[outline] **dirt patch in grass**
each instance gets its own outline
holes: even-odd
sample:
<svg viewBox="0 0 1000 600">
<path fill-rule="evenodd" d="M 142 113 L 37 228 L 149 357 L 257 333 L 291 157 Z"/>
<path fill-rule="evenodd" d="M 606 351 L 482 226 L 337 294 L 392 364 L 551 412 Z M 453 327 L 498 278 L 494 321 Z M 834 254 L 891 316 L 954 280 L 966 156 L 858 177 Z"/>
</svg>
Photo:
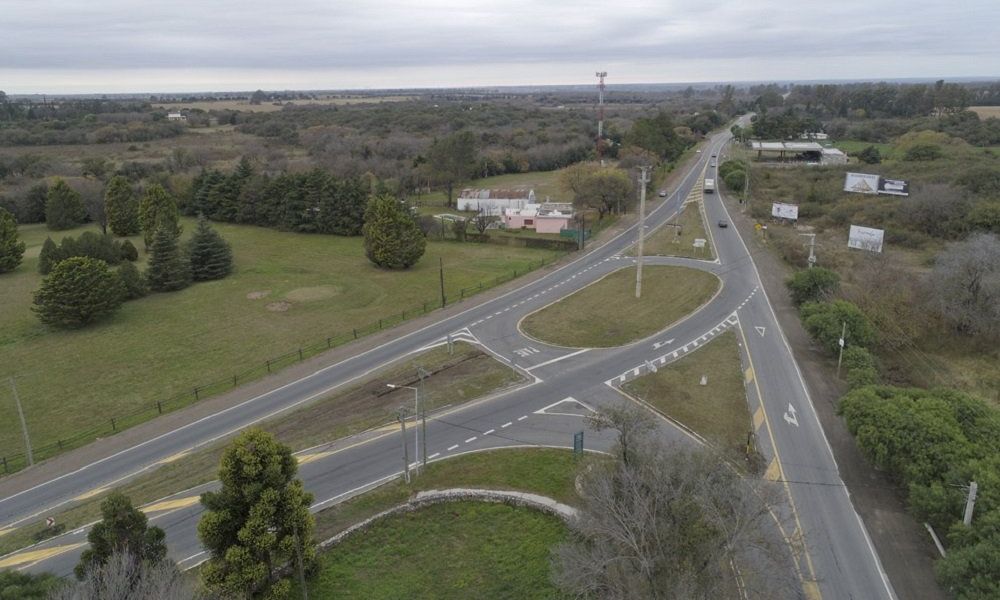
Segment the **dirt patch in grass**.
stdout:
<svg viewBox="0 0 1000 600">
<path fill-rule="evenodd" d="M 746 458 L 747 437 L 752 428 L 744 384 L 744 376 L 735 332 L 726 332 L 687 356 L 658 370 L 625 383 L 623 387 L 627 392 L 654 406 L 659 411 L 696 432 L 711 442 L 733 459 L 742 460 Z M 707 385 L 699 385 L 703 376 L 707 378 Z"/>
<path fill-rule="evenodd" d="M 527 335 L 551 344 L 573 347 L 611 347 L 620 346 L 654 334 L 696 310 L 713 297 L 722 284 L 714 274 L 685 267 L 646 265 L 643 272 L 643 291 L 641 300 L 635 298 L 635 267 L 623 268 L 563 299 L 526 317 L 519 326 Z"/>
<path fill-rule="evenodd" d="M 254 300 L 261 299 L 266 297 L 270 294 L 270 290 L 265 290 L 261 291 L 255 291 L 251 292 L 246 295 L 247 299 Z"/>
<path fill-rule="evenodd" d="M 341 286 L 329 285 L 324 285 L 320 286 L 308 287 L 294 289 L 286 294 L 285 297 L 288 301 L 295 302 L 306 302 L 326 299 L 331 298 L 341 293 L 343 288 Z"/>
<path fill-rule="evenodd" d="M 286 312 L 292 307 L 292 303 L 282 300 L 283 301 L 272 302 L 267 304 L 266 307 L 267 310 L 273 312 Z"/>
</svg>

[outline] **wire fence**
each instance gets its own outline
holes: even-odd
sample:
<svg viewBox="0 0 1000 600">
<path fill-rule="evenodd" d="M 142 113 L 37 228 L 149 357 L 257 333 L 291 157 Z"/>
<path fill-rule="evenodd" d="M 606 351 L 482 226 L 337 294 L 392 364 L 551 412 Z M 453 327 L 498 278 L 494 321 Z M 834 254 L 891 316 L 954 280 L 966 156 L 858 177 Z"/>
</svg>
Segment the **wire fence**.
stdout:
<svg viewBox="0 0 1000 600">
<path fill-rule="evenodd" d="M 269 358 L 224 378 L 192 386 L 189 390 L 145 404 L 133 411 L 114 415 L 97 425 L 47 444 L 33 447 L 33 457 L 36 462 L 82 446 L 101 437 L 111 435 L 159 416 L 182 408 L 256 380 L 334 348 L 354 341 L 455 303 L 539 269 L 559 259 L 556 257 L 530 262 L 524 269 L 516 269 L 472 286 L 463 288 L 449 296 L 443 294 L 440 298 L 382 318 L 368 324 L 305 344 L 289 352 Z M 11 474 L 28 466 L 25 451 L 0 455 L 0 474 Z"/>
</svg>

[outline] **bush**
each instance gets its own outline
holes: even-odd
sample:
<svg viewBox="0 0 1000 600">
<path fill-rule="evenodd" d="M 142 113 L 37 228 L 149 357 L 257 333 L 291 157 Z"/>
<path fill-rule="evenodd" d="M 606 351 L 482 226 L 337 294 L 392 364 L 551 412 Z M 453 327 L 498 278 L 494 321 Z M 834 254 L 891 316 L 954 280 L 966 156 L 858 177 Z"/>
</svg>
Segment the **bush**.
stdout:
<svg viewBox="0 0 1000 600">
<path fill-rule="evenodd" d="M 724 184 L 731 190 L 737 192 L 742 192 L 746 182 L 747 175 L 745 171 L 739 170 L 732 170 L 723 177 Z"/>
<path fill-rule="evenodd" d="M 70 236 L 65 237 L 58 246 L 48 237 L 41 249 L 38 266 L 39 272 L 44 275 L 49 273 L 53 267 L 61 261 L 73 257 L 88 257 L 100 260 L 110 265 L 117 265 L 124 259 L 126 254 L 135 253 L 135 261 L 138 257 L 137 251 L 126 239 L 126 243 L 132 248 L 131 253 L 124 247 L 124 243 L 120 243 L 108 235 L 89 231 L 82 233 L 77 239 Z"/>
<path fill-rule="evenodd" d="M 940 146 L 932 144 L 917 144 L 908 149 L 904 155 L 904 160 L 909 161 L 933 161 L 944 157 L 944 153 Z"/>
<path fill-rule="evenodd" d="M 878 369 L 875 357 L 866 349 L 860 346 L 852 346 L 845 349 L 843 356 L 843 366 L 846 371 L 846 379 L 852 389 L 878 383 Z"/>
<path fill-rule="evenodd" d="M 802 320 L 805 327 L 816 341 L 832 354 L 837 354 L 839 349 L 839 340 L 846 324 L 845 345 L 869 347 L 876 342 L 876 331 L 868 319 L 856 305 L 843 300 L 836 300 L 831 302 L 806 302 L 800 309 Z"/>
<path fill-rule="evenodd" d="M 797 272 L 787 279 L 786 284 L 790 291 L 793 302 L 797 305 L 812 301 L 825 300 L 839 288 L 839 275 L 834 271 L 820 267 L 816 267 Z"/>
<path fill-rule="evenodd" d="M 877 147 L 873 146 L 869 146 L 858 152 L 856 156 L 859 160 L 867 164 L 877 164 L 881 163 L 881 155 Z"/>
<path fill-rule="evenodd" d="M 104 261 L 86 257 L 72 257 L 58 263 L 43 281 L 39 290 L 35 292 L 32 309 L 44 324 L 67 328 L 84 326 L 114 312 L 120 307 L 124 294 L 121 282 Z"/>
<path fill-rule="evenodd" d="M 129 262 L 124 262 L 117 270 L 118 277 L 122 284 L 125 299 L 130 300 L 139 298 L 148 294 L 149 289 L 145 278 L 133 263 Z"/>
<path fill-rule="evenodd" d="M 394 196 L 384 194 L 372 198 L 366 211 L 363 229 L 365 252 L 370 261 L 382 268 L 407 268 L 416 263 L 425 251 L 426 241 L 413 217 Z"/>
<path fill-rule="evenodd" d="M 131 241 L 126 239 L 120 243 L 120 256 L 123 261 L 134 262 L 138 260 L 138 251 Z"/>
</svg>

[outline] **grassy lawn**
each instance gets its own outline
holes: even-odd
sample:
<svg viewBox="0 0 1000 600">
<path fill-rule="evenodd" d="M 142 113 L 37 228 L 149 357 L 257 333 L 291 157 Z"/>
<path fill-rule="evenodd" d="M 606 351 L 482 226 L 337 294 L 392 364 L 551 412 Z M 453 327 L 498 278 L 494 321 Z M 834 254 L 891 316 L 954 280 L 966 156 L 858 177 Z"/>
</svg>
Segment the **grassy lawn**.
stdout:
<svg viewBox="0 0 1000 600">
<path fill-rule="evenodd" d="M 374 524 L 361 535 L 353 536 L 320 556 L 318 573 L 308 584 L 310 597 L 379 599 L 428 598 L 440 599 L 495 598 L 541 599 L 562 597 L 550 580 L 550 548 L 566 539 L 567 528 L 558 518 L 531 509 L 477 502 L 457 502 L 430 506 L 413 512 L 394 515 Z M 299 590 L 294 590 L 289 597 L 299 597 Z"/>
<path fill-rule="evenodd" d="M 180 292 L 154 295 L 126 303 L 113 318 L 78 331 L 55 331 L 43 326 L 30 310 L 32 292 L 38 288 L 37 255 L 46 236 L 79 235 L 85 228 L 57 234 L 35 224 L 18 230 L 28 246 L 25 261 L 16 271 L 0 276 L 0 379 L 15 374 L 33 444 L 38 448 L 96 426 L 110 429 L 109 418 L 143 409 L 155 412 L 155 401 L 190 394 L 195 385 L 232 380 L 233 375 L 257 366 L 263 375 L 263 361 L 310 344 L 322 344 L 326 336 L 350 336 L 352 331 L 408 310 L 410 316 L 426 302 L 432 309 L 439 300 L 438 259 L 444 258 L 446 292 L 456 298 L 460 289 L 529 268 L 558 255 L 552 251 L 479 244 L 429 241 L 424 258 L 412 269 L 400 272 L 376 269 L 364 256 L 361 238 L 297 234 L 247 226 L 216 224 L 216 228 L 233 244 L 236 272 L 222 281 L 197 284 Z M 0 395 L 0 457 L 24 451 L 15 411 L 7 387 Z M 185 236 L 194 229 L 193 221 L 185 219 Z"/>
<path fill-rule="evenodd" d="M 544 202 L 548 196 L 552 202 L 568 202 L 572 200 L 558 182 L 562 169 L 553 171 L 539 171 L 523 173 L 506 174 L 476 179 L 455 184 L 453 191 L 453 199 L 457 198 L 463 188 L 495 188 L 499 189 L 514 188 L 527 188 L 534 189 L 537 202 Z M 411 198 L 421 209 L 422 214 L 436 214 L 442 211 L 448 195 L 443 190 Z M 425 211 L 423 207 L 437 207 L 430 211 Z"/>
<path fill-rule="evenodd" d="M 706 231 L 698 203 L 688 203 L 679 214 L 670 221 L 680 227 L 675 227 L 667 225 L 656 230 L 644 240 L 644 254 L 648 256 L 675 256 L 711 260 L 715 258 L 711 242 L 706 242 L 704 249 L 695 249 L 692 242 L 697 238 L 709 240 Z M 637 256 L 637 251 L 634 245 L 629 251 L 629 256 Z"/>
<path fill-rule="evenodd" d="M 669 365 L 659 368 L 656 373 L 644 375 L 622 385 L 627 392 L 651 404 L 664 414 L 697 432 L 736 460 L 744 459 L 748 433 L 752 428 L 743 381 L 744 377 L 735 332 L 726 332 L 692 353 Z M 699 385 L 703 375 L 709 378 L 706 386 Z"/>
<path fill-rule="evenodd" d="M 530 315 L 522 321 L 521 328 L 528 335 L 551 344 L 574 347 L 611 347 L 623 345 L 656 333 L 694 311 L 712 297 L 721 286 L 720 280 L 712 274 L 699 270 L 681 267 L 646 265 L 643 270 L 643 294 L 641 299 L 635 299 L 635 267 L 620 269 L 564 299 Z"/>
<path fill-rule="evenodd" d="M 451 355 L 443 348 L 437 348 L 414 356 L 378 371 L 352 387 L 262 424 L 263 428 L 275 434 L 279 440 L 296 451 L 334 440 L 391 421 L 398 405 L 412 406 L 413 392 L 408 389 L 391 390 L 386 384 L 415 385 L 418 365 L 432 374 L 425 379 L 424 397 L 429 411 L 448 405 L 457 405 L 489 394 L 523 380 L 509 368 L 471 345 L 457 342 Z M 193 453 L 123 485 L 120 489 L 141 505 L 215 479 L 220 458 L 227 444 L 223 442 Z M 57 522 L 71 530 L 97 519 L 103 494 L 89 499 L 57 516 Z M 36 534 L 45 529 L 43 521 L 20 528 L 0 538 L 0 556 L 30 544 Z M 525 480 L 562 498 L 565 494 L 552 469 L 541 469 L 537 475 L 525 473 L 529 465 L 514 460 Z M 487 472 L 482 479 L 488 483 L 499 474 L 479 467 Z M 477 460 L 468 460 L 469 473 L 477 472 Z M 443 472 L 446 478 L 454 476 L 448 468 L 440 469 L 435 465 L 434 470 Z M 541 476 L 552 480 L 543 482 Z"/>
</svg>

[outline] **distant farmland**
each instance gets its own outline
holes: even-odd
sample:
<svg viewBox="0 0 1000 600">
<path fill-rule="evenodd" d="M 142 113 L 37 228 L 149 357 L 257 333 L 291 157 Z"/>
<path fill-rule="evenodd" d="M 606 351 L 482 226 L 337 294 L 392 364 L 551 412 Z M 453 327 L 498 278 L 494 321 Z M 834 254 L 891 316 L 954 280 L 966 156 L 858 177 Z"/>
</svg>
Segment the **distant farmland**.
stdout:
<svg viewBox="0 0 1000 600">
<path fill-rule="evenodd" d="M 299 99 L 280 102 L 264 102 L 256 105 L 250 104 L 248 100 L 229 100 L 162 103 L 153 104 L 155 107 L 169 110 L 190 109 L 198 109 L 206 111 L 215 110 L 229 110 L 253 112 L 269 112 L 281 110 L 286 105 L 302 106 L 317 105 L 336 105 L 408 101 L 417 97 L 407 95 L 393 96 L 373 96 L 364 96 L 336 97 L 316 99 Z"/>
<path fill-rule="evenodd" d="M 1000 106 L 978 106 L 976 107 L 969 107 L 970 110 L 978 114 L 980 118 L 1000 118 Z"/>
</svg>

